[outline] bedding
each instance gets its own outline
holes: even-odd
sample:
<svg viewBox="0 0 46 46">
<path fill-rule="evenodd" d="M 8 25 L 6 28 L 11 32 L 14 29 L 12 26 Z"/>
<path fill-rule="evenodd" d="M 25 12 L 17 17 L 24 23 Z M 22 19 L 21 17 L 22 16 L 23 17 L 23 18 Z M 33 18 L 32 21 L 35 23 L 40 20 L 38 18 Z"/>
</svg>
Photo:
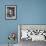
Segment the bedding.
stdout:
<svg viewBox="0 0 46 46">
<path fill-rule="evenodd" d="M 25 40 L 32 39 L 32 41 L 36 41 L 40 40 L 38 41 L 44 40 L 45 40 L 45 39 L 44 35 L 40 35 L 41 32 L 37 35 L 36 36 L 34 32 L 33 34 L 32 31 L 25 30 L 21 30 L 21 36 L 22 34 L 21 39 L 27 39 Z M 31 36 L 31 32 L 32 34 Z"/>
</svg>

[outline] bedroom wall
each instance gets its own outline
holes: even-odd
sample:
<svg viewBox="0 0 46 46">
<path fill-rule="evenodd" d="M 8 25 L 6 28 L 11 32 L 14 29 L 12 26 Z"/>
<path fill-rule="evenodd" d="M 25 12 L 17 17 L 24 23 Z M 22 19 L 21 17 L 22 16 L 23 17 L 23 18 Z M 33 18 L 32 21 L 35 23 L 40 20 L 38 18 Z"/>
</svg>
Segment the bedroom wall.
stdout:
<svg viewBox="0 0 46 46">
<path fill-rule="evenodd" d="M 18 29 L 17 28 L 18 24 L 46 24 L 46 0 L 0 0 L 0 44 L 7 44 L 8 43 L 8 39 L 7 38 L 9 33 L 12 32 L 16 32 L 17 35 Z M 5 5 L 11 5 L 9 4 L 14 5 L 14 3 L 17 7 L 17 19 L 15 20 L 5 20 Z M 17 40 L 16 38 L 16 42 L 17 44 Z"/>
</svg>

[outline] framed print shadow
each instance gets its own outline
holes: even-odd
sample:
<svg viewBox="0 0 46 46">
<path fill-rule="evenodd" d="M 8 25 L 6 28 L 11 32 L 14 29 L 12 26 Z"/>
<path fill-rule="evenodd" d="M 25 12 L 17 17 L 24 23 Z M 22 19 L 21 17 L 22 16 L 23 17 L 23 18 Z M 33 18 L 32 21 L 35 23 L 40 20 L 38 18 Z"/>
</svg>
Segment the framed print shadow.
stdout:
<svg viewBox="0 0 46 46">
<path fill-rule="evenodd" d="M 16 20 L 16 5 L 5 5 L 5 19 L 8 20 Z"/>
</svg>

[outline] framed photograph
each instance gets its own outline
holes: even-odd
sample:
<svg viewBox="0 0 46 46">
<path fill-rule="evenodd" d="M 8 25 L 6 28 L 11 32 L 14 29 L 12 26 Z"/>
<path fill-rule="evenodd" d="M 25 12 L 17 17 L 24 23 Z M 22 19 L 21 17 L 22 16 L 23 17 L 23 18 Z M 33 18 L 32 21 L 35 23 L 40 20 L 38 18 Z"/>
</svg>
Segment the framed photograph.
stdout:
<svg viewBox="0 0 46 46">
<path fill-rule="evenodd" d="M 5 5 L 5 19 L 8 20 L 15 20 L 16 18 L 16 5 Z"/>
</svg>

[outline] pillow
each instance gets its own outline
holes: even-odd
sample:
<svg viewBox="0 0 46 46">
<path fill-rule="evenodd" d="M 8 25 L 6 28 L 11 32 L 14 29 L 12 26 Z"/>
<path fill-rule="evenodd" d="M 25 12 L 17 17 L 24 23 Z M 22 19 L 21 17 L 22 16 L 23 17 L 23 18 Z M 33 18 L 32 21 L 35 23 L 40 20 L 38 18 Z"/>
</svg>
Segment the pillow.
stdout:
<svg viewBox="0 0 46 46">
<path fill-rule="evenodd" d="M 45 40 L 44 36 L 42 35 L 35 35 L 33 36 L 32 37 L 32 41 L 38 41 Z"/>
<path fill-rule="evenodd" d="M 29 37 L 27 36 L 28 34 L 28 30 L 21 30 L 21 36 L 22 34 L 21 39 Z"/>
</svg>

